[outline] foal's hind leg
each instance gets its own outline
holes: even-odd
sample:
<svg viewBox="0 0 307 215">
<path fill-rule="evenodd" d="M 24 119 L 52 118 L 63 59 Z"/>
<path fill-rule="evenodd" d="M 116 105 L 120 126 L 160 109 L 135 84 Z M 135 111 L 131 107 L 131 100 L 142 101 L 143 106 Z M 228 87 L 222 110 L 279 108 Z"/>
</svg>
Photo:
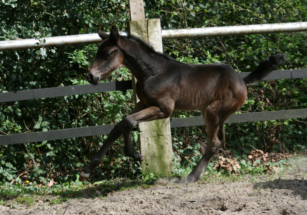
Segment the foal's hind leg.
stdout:
<svg viewBox="0 0 307 215">
<path fill-rule="evenodd" d="M 226 114 L 228 115 L 226 117 L 222 115 L 222 113 L 215 111 L 215 107 L 209 106 L 207 109 L 202 111 L 202 112 L 207 130 L 208 142 L 205 153 L 202 158 L 197 165 L 189 175 L 185 178 L 179 181 L 179 183 L 189 183 L 198 181 L 202 178 L 203 174 L 207 167 L 213 155 L 218 151 L 220 147 L 225 141 L 224 129 L 223 126 L 224 122 L 230 114 Z"/>
</svg>

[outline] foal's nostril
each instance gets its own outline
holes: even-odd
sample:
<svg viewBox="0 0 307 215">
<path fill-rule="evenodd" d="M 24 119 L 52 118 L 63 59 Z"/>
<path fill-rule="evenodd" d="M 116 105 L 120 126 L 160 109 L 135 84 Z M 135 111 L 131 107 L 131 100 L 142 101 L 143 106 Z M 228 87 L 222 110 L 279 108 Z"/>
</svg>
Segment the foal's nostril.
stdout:
<svg viewBox="0 0 307 215">
<path fill-rule="evenodd" d="M 99 77 L 97 77 L 90 73 L 89 72 L 86 76 L 86 79 L 92 84 L 97 85 L 99 81 Z"/>
<path fill-rule="evenodd" d="M 99 77 L 93 77 L 92 81 L 92 85 L 93 84 L 97 85 L 99 81 Z"/>
<path fill-rule="evenodd" d="M 86 77 L 89 82 L 92 82 L 93 80 L 93 75 L 90 73 L 88 73 Z"/>
</svg>

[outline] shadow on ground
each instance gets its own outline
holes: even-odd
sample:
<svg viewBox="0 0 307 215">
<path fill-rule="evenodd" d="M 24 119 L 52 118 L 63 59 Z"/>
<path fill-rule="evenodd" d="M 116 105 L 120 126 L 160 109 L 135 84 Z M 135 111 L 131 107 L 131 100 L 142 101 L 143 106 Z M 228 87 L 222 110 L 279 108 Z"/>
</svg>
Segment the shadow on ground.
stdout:
<svg viewBox="0 0 307 215">
<path fill-rule="evenodd" d="M 150 182 L 144 182 L 135 181 L 131 182 L 121 182 L 110 184 L 104 184 L 92 187 L 90 187 L 80 190 L 74 191 L 68 190 L 61 192 L 58 193 L 60 197 L 65 198 L 76 198 L 76 197 L 89 199 L 93 199 L 99 196 L 99 197 L 103 197 L 114 194 L 115 192 L 132 189 L 139 187 L 147 188 L 148 187 L 154 184 L 154 181 Z M 54 194 L 51 195 L 54 196 Z"/>
<path fill-rule="evenodd" d="M 307 200 L 307 182 L 306 178 L 307 172 L 307 167 L 306 163 L 307 161 L 307 157 L 305 156 L 299 156 L 295 158 L 290 160 L 290 163 L 292 167 L 283 174 L 282 178 L 277 179 L 273 180 L 269 180 L 264 182 L 259 182 L 255 184 L 254 185 L 254 189 L 263 189 L 280 190 L 291 191 L 293 195 L 298 196 L 300 196 L 303 200 Z"/>
</svg>

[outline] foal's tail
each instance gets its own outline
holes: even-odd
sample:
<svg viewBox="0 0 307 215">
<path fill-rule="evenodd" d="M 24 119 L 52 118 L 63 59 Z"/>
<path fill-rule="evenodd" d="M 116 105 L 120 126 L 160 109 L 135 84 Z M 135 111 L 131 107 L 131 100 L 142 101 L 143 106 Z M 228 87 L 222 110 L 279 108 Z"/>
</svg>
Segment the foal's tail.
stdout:
<svg viewBox="0 0 307 215">
<path fill-rule="evenodd" d="M 274 70 L 276 70 L 280 65 L 286 61 L 286 56 L 283 54 L 276 54 L 266 59 L 266 60 L 259 64 L 259 65 L 256 69 L 243 79 L 243 82 L 244 80 L 245 84 L 248 84 L 261 81 L 261 80 L 271 72 Z"/>
</svg>

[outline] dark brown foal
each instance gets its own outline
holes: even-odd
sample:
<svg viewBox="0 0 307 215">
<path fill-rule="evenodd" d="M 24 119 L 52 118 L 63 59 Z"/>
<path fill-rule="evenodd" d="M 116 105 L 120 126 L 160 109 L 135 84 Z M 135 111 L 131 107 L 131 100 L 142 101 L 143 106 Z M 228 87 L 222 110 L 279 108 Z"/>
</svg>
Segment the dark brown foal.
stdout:
<svg viewBox="0 0 307 215">
<path fill-rule="evenodd" d="M 204 155 L 192 172 L 185 178 L 179 181 L 181 183 L 195 182 L 201 179 L 206 168 L 211 158 L 225 141 L 225 136 L 223 127 L 225 120 L 242 106 L 247 96 L 246 84 L 259 81 L 285 61 L 285 56 L 282 54 L 272 56 L 264 61 L 250 75 L 243 79 L 229 66 L 224 64 L 194 65 L 180 63 L 166 55 L 158 53 L 145 43 L 137 38 L 132 36 L 124 37 L 119 35 L 117 29 L 113 27 L 109 35 L 100 31 L 98 33 L 103 41 L 100 45 L 94 62 L 91 69 L 87 75 L 88 81 L 93 84 L 97 84 L 102 80 L 106 78 L 116 69 L 122 66 L 127 67 L 137 79 L 136 92 L 140 100 L 130 115 L 129 115 L 115 126 L 102 147 L 80 174 L 80 179 L 85 180 L 89 177 L 92 170 L 99 164 L 109 148 L 117 138 L 124 135 L 125 145 L 124 151 L 126 155 L 131 157 L 136 160 L 141 161 L 142 156 L 135 151 L 131 143 L 131 131 L 138 123 L 148 121 L 170 117 L 174 110 L 191 110 L 200 109 L 204 118 L 208 136 L 208 144 Z"/>
</svg>

